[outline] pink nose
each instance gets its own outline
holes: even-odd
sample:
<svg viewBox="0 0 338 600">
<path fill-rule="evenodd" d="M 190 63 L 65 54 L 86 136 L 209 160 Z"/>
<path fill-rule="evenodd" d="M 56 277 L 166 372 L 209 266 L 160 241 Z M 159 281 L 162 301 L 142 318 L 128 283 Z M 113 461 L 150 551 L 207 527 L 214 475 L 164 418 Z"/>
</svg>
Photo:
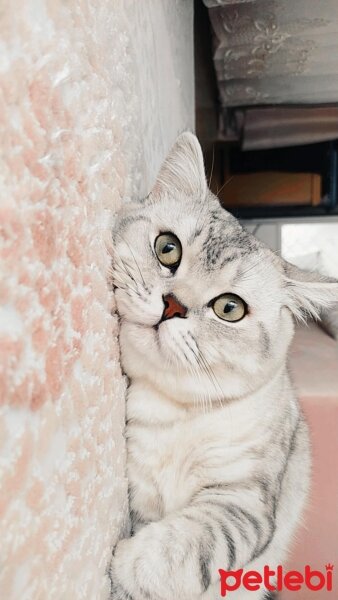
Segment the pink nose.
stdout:
<svg viewBox="0 0 338 600">
<path fill-rule="evenodd" d="M 187 308 L 182 304 L 178 300 L 173 294 L 168 294 L 163 297 L 165 307 L 162 316 L 162 320 L 166 320 L 175 317 L 179 317 L 184 318 L 187 312 Z"/>
</svg>

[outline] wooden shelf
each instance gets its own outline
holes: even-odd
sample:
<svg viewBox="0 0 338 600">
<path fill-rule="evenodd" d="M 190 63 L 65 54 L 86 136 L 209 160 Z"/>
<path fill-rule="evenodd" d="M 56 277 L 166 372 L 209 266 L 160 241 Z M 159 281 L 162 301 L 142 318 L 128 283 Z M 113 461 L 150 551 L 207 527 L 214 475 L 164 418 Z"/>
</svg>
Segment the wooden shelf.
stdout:
<svg viewBox="0 0 338 600">
<path fill-rule="evenodd" d="M 246 173 L 233 175 L 227 184 L 220 193 L 220 200 L 225 207 L 240 207 L 287 206 L 318 206 L 321 201 L 321 177 L 319 174 L 307 173 L 291 173 L 268 171 L 269 172 Z"/>
</svg>

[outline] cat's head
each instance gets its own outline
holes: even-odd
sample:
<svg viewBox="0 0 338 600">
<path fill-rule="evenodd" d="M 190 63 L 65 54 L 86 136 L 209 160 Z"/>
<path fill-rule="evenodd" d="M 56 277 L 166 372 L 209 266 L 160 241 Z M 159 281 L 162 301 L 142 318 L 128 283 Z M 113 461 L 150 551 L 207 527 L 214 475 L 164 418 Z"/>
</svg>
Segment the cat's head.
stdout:
<svg viewBox="0 0 338 600">
<path fill-rule="evenodd" d="M 211 399 L 239 397 L 257 389 L 285 364 L 287 351 L 293 334 L 293 315 L 300 316 L 306 313 L 314 314 L 338 298 L 338 284 L 326 282 L 322 278 L 307 274 L 286 263 L 244 229 L 234 217 L 224 209 L 207 187 L 201 149 L 196 136 L 185 132 L 177 140 L 161 170 L 153 191 L 145 201 L 125 205 L 117 219 L 113 234 L 114 248 L 114 280 L 118 310 L 121 318 L 121 344 L 123 364 L 127 374 L 151 379 L 161 388 L 190 401 L 192 396 L 207 393 Z"/>
</svg>

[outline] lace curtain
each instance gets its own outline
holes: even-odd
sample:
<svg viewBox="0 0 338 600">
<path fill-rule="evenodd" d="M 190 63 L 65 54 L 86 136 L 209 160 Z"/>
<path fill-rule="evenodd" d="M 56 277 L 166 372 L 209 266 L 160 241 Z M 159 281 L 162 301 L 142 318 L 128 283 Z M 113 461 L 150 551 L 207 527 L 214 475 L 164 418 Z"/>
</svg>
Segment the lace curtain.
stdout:
<svg viewBox="0 0 338 600">
<path fill-rule="evenodd" d="M 262 104 L 323 103 L 333 103 L 338 101 L 338 0 L 238 0 L 234 2 L 230 0 L 203 0 L 208 8 L 214 34 L 214 60 L 217 76 L 221 102 L 224 107 Z"/>
</svg>

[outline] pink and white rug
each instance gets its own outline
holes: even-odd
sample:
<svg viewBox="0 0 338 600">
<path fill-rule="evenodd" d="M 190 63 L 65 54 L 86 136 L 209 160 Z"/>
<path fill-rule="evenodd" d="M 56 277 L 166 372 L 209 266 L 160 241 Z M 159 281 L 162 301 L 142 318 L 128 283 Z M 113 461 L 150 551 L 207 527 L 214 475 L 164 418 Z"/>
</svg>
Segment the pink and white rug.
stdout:
<svg viewBox="0 0 338 600">
<path fill-rule="evenodd" d="M 0 597 L 9 600 L 67 600 L 108 598 L 110 581 L 106 573 L 113 545 L 119 534 L 127 509 L 127 488 L 124 470 L 124 382 L 121 374 L 113 298 L 106 280 L 110 259 L 105 244 L 114 213 L 122 200 L 144 192 L 177 132 L 193 122 L 192 3 L 144 1 L 142 9 L 138 0 L 70 0 L 29 0 L 23 3 L 5 2 L 0 13 L 0 346 Z M 175 80 L 180 71 L 178 57 L 165 54 L 166 69 L 154 44 L 161 39 L 170 51 L 168 20 L 177 21 L 169 35 L 179 37 L 173 48 L 188 44 L 191 55 L 184 67 L 192 73 L 183 85 Z M 179 108 L 167 120 L 167 130 L 161 128 L 169 102 L 167 95 L 157 94 L 156 67 L 172 85 L 172 97 Z M 187 26 L 187 36 L 180 35 L 180 28 Z M 150 19 L 154 11 L 158 24 Z"/>
</svg>

